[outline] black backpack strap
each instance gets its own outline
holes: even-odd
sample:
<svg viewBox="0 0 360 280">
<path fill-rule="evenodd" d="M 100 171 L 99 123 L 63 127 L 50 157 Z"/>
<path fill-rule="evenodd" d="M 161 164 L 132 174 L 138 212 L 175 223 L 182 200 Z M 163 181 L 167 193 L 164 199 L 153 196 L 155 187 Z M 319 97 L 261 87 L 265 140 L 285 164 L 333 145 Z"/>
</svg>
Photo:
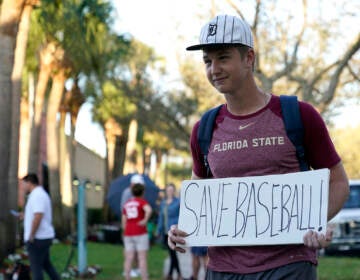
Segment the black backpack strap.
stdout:
<svg viewBox="0 0 360 280">
<path fill-rule="evenodd" d="M 212 176 L 210 168 L 208 162 L 207 157 L 211 140 L 216 117 L 220 109 L 223 105 L 219 106 L 211 109 L 205 112 L 202 117 L 201 117 L 197 135 L 198 142 L 203 156 L 203 162 L 207 171 L 207 178 L 211 177 Z"/>
<path fill-rule="evenodd" d="M 298 99 L 297 101 L 297 96 L 293 96 L 281 95 L 280 99 L 283 119 L 287 135 L 295 147 L 296 149 L 296 153 L 299 163 L 301 171 L 305 171 L 309 170 L 309 166 L 306 159 L 305 153 L 305 149 L 303 145 L 304 134 L 304 130 L 300 113 Z"/>
</svg>

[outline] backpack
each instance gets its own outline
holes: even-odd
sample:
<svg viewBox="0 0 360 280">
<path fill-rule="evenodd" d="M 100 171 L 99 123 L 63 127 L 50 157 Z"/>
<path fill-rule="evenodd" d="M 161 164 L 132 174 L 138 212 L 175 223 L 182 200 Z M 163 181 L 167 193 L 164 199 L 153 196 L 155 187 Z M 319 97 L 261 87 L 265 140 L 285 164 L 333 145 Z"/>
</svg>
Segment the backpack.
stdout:
<svg viewBox="0 0 360 280">
<path fill-rule="evenodd" d="M 296 148 L 296 155 L 299 162 L 301 172 L 309 170 L 309 166 L 306 160 L 305 153 L 305 149 L 303 145 L 304 130 L 300 114 L 299 106 L 297 96 L 293 96 L 281 95 L 280 98 L 281 107 L 283 119 L 286 131 L 288 137 Z M 223 105 L 221 105 L 205 112 L 200 120 L 197 137 L 198 141 L 203 157 L 203 162 L 205 167 L 207 171 L 207 178 L 212 176 L 210 168 L 207 159 L 208 151 L 211 141 L 214 124 L 217 115 L 219 111 Z"/>
</svg>

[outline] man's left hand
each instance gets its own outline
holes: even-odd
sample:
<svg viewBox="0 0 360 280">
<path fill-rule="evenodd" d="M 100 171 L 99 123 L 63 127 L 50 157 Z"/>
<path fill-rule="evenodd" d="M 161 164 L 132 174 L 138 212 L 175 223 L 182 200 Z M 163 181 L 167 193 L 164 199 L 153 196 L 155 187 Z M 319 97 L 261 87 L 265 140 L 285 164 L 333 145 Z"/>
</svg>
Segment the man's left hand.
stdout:
<svg viewBox="0 0 360 280">
<path fill-rule="evenodd" d="M 330 244 L 332 240 L 333 230 L 332 228 L 328 226 L 327 230 L 325 235 L 311 230 L 306 233 L 303 239 L 304 241 L 304 245 L 308 247 L 318 249 L 325 248 Z"/>
</svg>

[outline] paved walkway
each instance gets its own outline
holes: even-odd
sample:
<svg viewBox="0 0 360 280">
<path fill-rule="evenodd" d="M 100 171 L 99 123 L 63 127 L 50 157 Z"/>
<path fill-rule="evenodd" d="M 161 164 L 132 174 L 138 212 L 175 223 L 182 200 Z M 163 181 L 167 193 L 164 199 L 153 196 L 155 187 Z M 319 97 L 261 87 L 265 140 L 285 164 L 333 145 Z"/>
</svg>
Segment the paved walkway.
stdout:
<svg viewBox="0 0 360 280">
<path fill-rule="evenodd" d="M 186 253 L 182 254 L 183 253 L 177 253 L 180 265 L 180 269 L 183 277 L 185 279 L 189 279 L 192 275 L 192 256 L 189 248 L 187 248 Z M 169 270 L 169 265 L 170 261 L 169 257 L 167 258 L 166 258 L 164 262 L 163 273 L 164 276 L 167 275 L 167 271 Z M 201 280 L 205 279 L 205 272 L 203 268 L 201 268 L 199 274 L 198 279 Z M 176 277 L 178 276 L 174 272 L 173 279 L 177 279 Z"/>
</svg>

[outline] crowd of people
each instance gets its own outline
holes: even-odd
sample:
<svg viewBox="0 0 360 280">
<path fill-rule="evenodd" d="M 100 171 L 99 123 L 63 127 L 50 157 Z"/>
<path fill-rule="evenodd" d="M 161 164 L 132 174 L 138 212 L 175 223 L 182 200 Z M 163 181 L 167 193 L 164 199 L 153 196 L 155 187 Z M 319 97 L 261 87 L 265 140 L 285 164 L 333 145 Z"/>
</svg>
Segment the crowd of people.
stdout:
<svg viewBox="0 0 360 280">
<path fill-rule="evenodd" d="M 147 254 L 150 247 L 150 241 L 151 235 L 148 231 L 148 226 L 150 218 L 155 216 L 157 221 L 155 236 L 161 245 L 168 250 L 169 256 L 169 264 L 168 269 L 165 273 L 164 279 L 176 279 L 180 280 L 185 279 L 182 274 L 180 262 L 177 253 L 168 246 L 168 232 L 171 226 L 178 223 L 180 207 L 180 202 L 175 184 L 170 183 L 165 187 L 164 194 L 159 203 L 159 208 L 156 213 L 144 198 L 144 194 L 146 186 L 143 175 L 135 174 L 131 177 L 129 187 L 123 191 L 120 207 L 121 209 L 121 228 L 124 251 L 123 276 L 128 280 L 135 277 L 141 277 L 142 280 L 148 280 Z M 19 218 L 24 221 L 24 235 L 23 237 L 29 257 L 32 279 L 39 280 L 44 279 L 43 271 L 53 280 L 61 279 L 58 273 L 50 260 L 50 248 L 55 237 L 55 233 L 52 221 L 52 209 L 50 196 L 46 190 L 41 186 L 37 174 L 30 173 L 22 178 L 22 187 L 27 195 L 27 199 L 24 212 L 19 214 Z M 206 248 L 197 248 L 194 252 L 192 250 L 193 262 L 193 268 L 196 272 L 191 279 L 196 279 L 200 268 L 200 264 L 205 265 L 204 257 L 206 254 Z"/>
<path fill-rule="evenodd" d="M 125 279 L 128 280 L 134 277 L 140 276 L 142 280 L 148 280 L 147 259 L 147 253 L 150 247 L 150 242 L 151 234 L 148 233 L 146 226 L 153 212 L 149 203 L 144 199 L 145 181 L 142 175 L 138 174 L 134 174 L 131 178 L 129 187 L 123 191 L 121 200 L 122 226 L 125 259 L 123 268 Z M 168 232 L 171 226 L 178 223 L 180 208 L 180 200 L 178 196 L 176 186 L 172 183 L 168 183 L 164 190 L 164 195 L 159 204 L 159 208 L 156 214 L 157 220 L 157 224 L 155 232 L 155 237 L 168 251 L 169 266 L 165 273 L 164 279 L 169 280 L 173 279 L 182 280 L 187 279 L 183 276 L 179 259 L 176 251 L 172 250 L 168 245 Z M 191 268 L 193 273 L 189 279 L 198 279 L 199 272 L 202 266 L 205 267 L 207 260 L 207 247 L 195 247 L 191 249 Z"/>
</svg>

